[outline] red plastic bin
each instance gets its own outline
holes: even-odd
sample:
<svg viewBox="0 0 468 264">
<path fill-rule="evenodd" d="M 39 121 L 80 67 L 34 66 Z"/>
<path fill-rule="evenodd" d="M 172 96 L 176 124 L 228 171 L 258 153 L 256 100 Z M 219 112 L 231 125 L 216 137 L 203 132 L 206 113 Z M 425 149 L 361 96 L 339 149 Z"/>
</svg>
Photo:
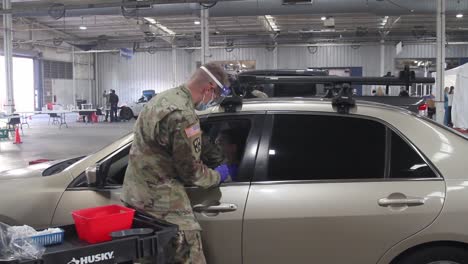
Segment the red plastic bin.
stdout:
<svg viewBox="0 0 468 264">
<path fill-rule="evenodd" d="M 110 234 L 111 232 L 123 230 L 131 228 L 133 221 L 135 210 L 119 205 L 109 205 L 107 206 L 103 206 L 78 210 L 72 212 L 72 216 L 74 220 L 77 232 L 80 239 L 92 244 L 111 240 Z"/>
</svg>

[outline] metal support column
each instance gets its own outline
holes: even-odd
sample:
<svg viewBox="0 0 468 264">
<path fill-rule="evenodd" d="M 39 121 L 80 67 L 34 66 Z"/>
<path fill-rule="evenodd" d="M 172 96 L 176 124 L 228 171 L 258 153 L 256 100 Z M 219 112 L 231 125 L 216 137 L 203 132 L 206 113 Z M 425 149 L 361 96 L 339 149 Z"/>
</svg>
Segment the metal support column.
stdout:
<svg viewBox="0 0 468 264">
<path fill-rule="evenodd" d="M 75 107 L 79 107 L 76 104 L 76 86 L 75 82 L 76 76 L 75 78 L 76 73 L 75 68 L 75 49 L 73 45 L 72 47 L 72 80 L 72 84 L 73 100 L 73 104 Z"/>
<path fill-rule="evenodd" d="M 94 53 L 94 82 L 96 101 L 97 107 L 101 107 L 103 106 L 102 97 L 102 93 L 100 90 L 100 88 L 98 78 L 98 53 Z"/>
<path fill-rule="evenodd" d="M 91 70 L 91 65 L 92 55 L 90 52 L 88 55 L 88 78 L 89 96 L 89 101 L 91 101 L 87 103 L 92 103 L 94 108 L 96 108 L 97 104 L 97 101 L 93 99 L 96 99 L 94 98 L 93 98 L 92 87 Z"/>
<path fill-rule="evenodd" d="M 446 5 L 445 0 L 437 0 L 437 63 L 436 61 L 437 67 L 436 66 L 437 73 L 435 90 L 436 100 L 436 119 L 438 123 L 443 123 L 444 115 L 444 92 L 445 80 L 444 76 L 445 66 L 445 58 L 446 28 L 446 23 L 445 19 Z"/>
<path fill-rule="evenodd" d="M 380 42 L 380 76 L 384 76 L 386 74 L 385 69 L 385 40 L 382 39 Z"/>
<path fill-rule="evenodd" d="M 427 84 L 423 84 L 423 91 L 425 91 L 424 95 L 425 93 L 425 95 L 429 93 L 433 94 L 431 93 L 434 93 L 429 91 L 429 86 Z M 429 77 L 428 74 L 428 68 L 426 64 L 424 67 L 424 77 Z"/>
<path fill-rule="evenodd" d="M 176 43 L 172 43 L 172 86 L 175 87 L 177 86 L 177 48 L 175 44 Z"/>
<path fill-rule="evenodd" d="M 201 63 L 202 65 L 206 63 L 207 63 L 207 58 L 210 57 L 209 44 L 209 9 L 203 8 L 201 11 Z"/>
<path fill-rule="evenodd" d="M 275 45 L 273 52 L 273 69 L 278 69 L 278 48 L 279 48 L 276 42 Z"/>
<path fill-rule="evenodd" d="M 15 112 L 14 94 L 13 83 L 13 62 L 12 27 L 12 17 L 11 13 L 3 15 L 4 39 L 4 49 L 5 71 L 5 80 L 6 94 L 7 100 L 4 106 L 8 114 L 11 114 Z M 3 0 L 3 9 L 6 10 L 11 9 L 11 0 Z"/>
</svg>

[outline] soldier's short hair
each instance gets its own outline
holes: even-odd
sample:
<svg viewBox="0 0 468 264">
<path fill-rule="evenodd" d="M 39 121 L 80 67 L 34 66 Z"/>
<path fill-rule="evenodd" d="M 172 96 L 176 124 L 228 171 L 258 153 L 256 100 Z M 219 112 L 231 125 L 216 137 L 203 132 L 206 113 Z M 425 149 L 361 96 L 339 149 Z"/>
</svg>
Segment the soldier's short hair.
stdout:
<svg viewBox="0 0 468 264">
<path fill-rule="evenodd" d="M 226 86 L 228 86 L 229 81 L 228 80 L 228 76 L 224 69 L 223 69 L 221 65 L 214 63 L 208 63 L 204 65 L 221 83 Z"/>
<path fill-rule="evenodd" d="M 216 63 L 211 62 L 204 65 L 203 66 L 209 71 L 217 78 L 219 82 L 225 86 L 229 86 L 229 82 L 227 73 L 225 71 L 222 66 Z M 196 79 L 200 80 L 202 79 L 210 81 L 214 81 L 208 75 L 208 74 L 201 69 L 199 68 L 192 77 L 192 79 Z"/>
</svg>

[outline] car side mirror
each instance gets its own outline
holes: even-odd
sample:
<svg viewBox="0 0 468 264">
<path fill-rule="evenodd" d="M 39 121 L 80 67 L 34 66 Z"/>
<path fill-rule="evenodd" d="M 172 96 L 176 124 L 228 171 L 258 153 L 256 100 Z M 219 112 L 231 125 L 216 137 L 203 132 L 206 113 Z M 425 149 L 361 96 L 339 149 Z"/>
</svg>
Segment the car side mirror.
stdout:
<svg viewBox="0 0 468 264">
<path fill-rule="evenodd" d="M 102 169 L 101 168 L 101 164 L 97 163 L 89 167 L 85 170 L 85 174 L 88 186 L 91 187 L 102 187 L 102 180 L 101 173 Z"/>
</svg>

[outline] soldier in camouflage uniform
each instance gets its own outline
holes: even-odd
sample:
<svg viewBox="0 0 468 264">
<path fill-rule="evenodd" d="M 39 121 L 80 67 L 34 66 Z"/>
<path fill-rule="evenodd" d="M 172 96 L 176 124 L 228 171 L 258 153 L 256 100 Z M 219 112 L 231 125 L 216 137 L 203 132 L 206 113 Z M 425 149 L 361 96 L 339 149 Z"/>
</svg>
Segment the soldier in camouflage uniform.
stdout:
<svg viewBox="0 0 468 264">
<path fill-rule="evenodd" d="M 159 94 L 144 107 L 134 127 L 134 139 L 130 152 L 129 161 L 123 186 L 122 197 L 123 202 L 156 218 L 178 225 L 179 233 L 174 242 L 175 253 L 175 263 L 206 263 L 201 242 L 201 228 L 194 215 L 184 185 L 194 185 L 206 188 L 218 185 L 229 178 L 229 168 L 225 165 L 220 165 L 213 170 L 209 168 L 201 161 L 200 157 L 202 150 L 202 133 L 195 109 L 204 110 L 211 104 L 229 93 L 223 84 L 227 83 L 227 75 L 221 67 L 215 64 L 207 64 L 197 70 L 187 84 L 171 89 Z"/>
</svg>

